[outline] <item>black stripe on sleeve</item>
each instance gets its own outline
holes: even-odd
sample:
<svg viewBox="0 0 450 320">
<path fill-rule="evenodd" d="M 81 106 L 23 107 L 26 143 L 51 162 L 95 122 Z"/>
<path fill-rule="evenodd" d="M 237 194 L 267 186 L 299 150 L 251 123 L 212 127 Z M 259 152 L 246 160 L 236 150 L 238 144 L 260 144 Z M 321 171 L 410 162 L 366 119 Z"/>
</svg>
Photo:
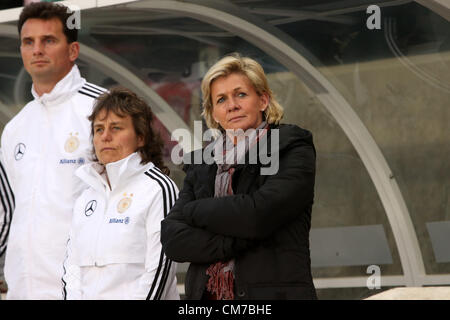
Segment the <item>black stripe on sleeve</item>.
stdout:
<svg viewBox="0 0 450 320">
<path fill-rule="evenodd" d="M 146 299 L 146 300 L 150 300 L 152 296 L 156 286 L 158 280 L 160 276 L 162 266 L 164 259 L 164 253 L 161 249 L 161 252 L 158 266 L 157 271 L 155 275 L 154 280 L 151 287 Z M 161 282 L 163 277 L 164 272 L 163 273 L 161 276 Z M 156 293 L 155 296 L 154 300 L 156 300 Z"/>
<path fill-rule="evenodd" d="M 157 291 L 155 295 L 155 299 L 160 301 L 165 288 L 170 270 L 170 269 L 172 262 L 170 259 L 166 258 L 163 276 Z"/>
<path fill-rule="evenodd" d="M 174 189 L 172 180 L 166 176 L 161 172 L 152 168 L 148 171 L 144 173 L 158 183 L 162 190 L 163 196 L 164 217 L 166 217 L 170 209 L 173 205 L 176 199 L 175 189 Z M 161 279 L 158 287 L 154 296 L 154 300 L 160 300 L 164 291 L 170 271 L 172 261 L 166 257 L 164 264 L 163 271 L 161 275 Z M 162 264 L 164 260 L 164 254 L 162 250 L 156 276 L 153 283 L 149 293 L 147 299 L 151 298 L 155 289 L 155 286 L 160 275 Z"/>
<path fill-rule="evenodd" d="M 90 97 L 94 99 L 95 99 L 99 96 L 95 96 L 86 92 L 82 91 L 82 90 L 81 88 L 78 92 L 82 94 Z"/>
<path fill-rule="evenodd" d="M 152 173 L 158 178 L 161 179 L 167 188 L 167 191 L 169 195 L 169 199 L 168 208 L 167 212 L 165 216 L 167 216 L 168 212 L 174 204 L 176 200 L 177 196 L 173 181 L 168 177 L 158 168 L 154 167 L 148 171 Z M 161 299 L 169 275 L 172 262 L 171 260 L 167 259 L 165 265 L 164 269 L 163 280 L 160 285 L 156 293 L 156 299 Z"/>
<path fill-rule="evenodd" d="M 158 179 L 164 184 L 167 191 L 168 196 L 167 200 L 168 200 L 167 206 L 167 210 L 165 210 L 164 215 L 165 218 L 173 204 L 173 196 L 171 191 L 170 190 L 169 182 L 167 180 L 163 175 L 159 174 L 156 170 L 152 169 L 148 170 Z"/>
<path fill-rule="evenodd" d="M 156 167 L 153 168 L 149 170 L 149 171 L 156 175 L 158 177 L 163 181 L 166 186 L 168 190 L 169 196 L 168 211 L 170 211 L 170 210 L 174 204 L 177 197 L 174 185 L 174 182 L 164 174 Z"/>
<path fill-rule="evenodd" d="M 108 90 L 104 88 L 98 86 L 94 84 L 88 82 L 87 81 L 83 87 L 88 87 L 92 89 L 97 91 L 97 92 L 101 94 L 107 92 Z"/>
<path fill-rule="evenodd" d="M 103 93 L 96 91 L 95 91 L 86 86 L 83 86 L 80 90 L 84 91 L 85 92 L 93 95 L 97 97 L 101 95 Z"/>
<path fill-rule="evenodd" d="M 63 300 L 67 300 L 67 292 L 66 288 L 67 284 L 65 280 L 64 281 L 64 276 L 65 276 L 67 272 L 65 266 L 65 264 L 68 258 L 68 254 L 67 249 L 66 250 L 66 254 L 65 258 L 63 262 L 63 275 L 61 279 L 63 286 L 62 285 L 62 290 Z M 69 239 L 66 244 L 66 248 L 67 248 L 68 244 L 70 240 L 71 239 Z"/>
<path fill-rule="evenodd" d="M 162 281 L 162 277 L 164 273 L 164 270 L 162 274 L 161 273 L 161 269 L 164 259 L 164 252 L 161 250 L 160 258 L 158 267 L 150 290 L 147 296 L 147 300 L 151 299 L 152 296 L 156 286 L 157 282 L 161 274 L 161 278 L 161 282 Z M 145 176 L 146 175 L 158 183 L 162 191 L 163 197 L 163 207 L 164 213 L 163 211 L 164 217 L 165 217 L 167 213 L 167 205 L 166 207 L 167 198 L 166 191 L 161 181 L 149 172 L 145 172 Z M 155 297 L 156 299 L 156 294 Z"/>
<path fill-rule="evenodd" d="M 149 172 L 148 171 L 144 173 L 160 185 L 163 195 L 163 208 L 164 212 L 163 213 L 165 218 L 167 214 L 167 203 L 166 205 L 167 199 L 166 190 L 164 187 L 163 183 L 157 178 Z"/>
<path fill-rule="evenodd" d="M 15 198 L 11 187 L 8 178 L 7 180 L 7 175 L 3 165 L 0 161 L 0 170 L 3 176 L 5 177 L 4 182 L 6 182 L 5 190 L 6 189 L 7 189 L 9 193 L 10 199 L 12 200 L 13 210 L 14 208 L 15 202 Z"/>
<path fill-rule="evenodd" d="M 175 203 L 176 199 L 177 201 L 178 195 L 175 188 L 173 180 L 172 180 L 165 175 L 159 168 L 155 166 L 155 167 L 151 169 L 155 172 L 159 172 L 160 176 L 165 177 L 166 181 L 168 181 L 173 197 Z M 169 210 L 170 212 L 170 208 L 175 204 L 173 202 L 170 206 Z"/>
<path fill-rule="evenodd" d="M 14 210 L 15 202 L 14 195 L 10 186 L 6 173 L 2 164 L 0 162 L 0 199 L 4 214 L 3 219 L 3 223 L 2 227 L 0 231 L 0 256 L 2 256 L 6 250 L 6 246 L 9 233 L 12 216 Z"/>
</svg>

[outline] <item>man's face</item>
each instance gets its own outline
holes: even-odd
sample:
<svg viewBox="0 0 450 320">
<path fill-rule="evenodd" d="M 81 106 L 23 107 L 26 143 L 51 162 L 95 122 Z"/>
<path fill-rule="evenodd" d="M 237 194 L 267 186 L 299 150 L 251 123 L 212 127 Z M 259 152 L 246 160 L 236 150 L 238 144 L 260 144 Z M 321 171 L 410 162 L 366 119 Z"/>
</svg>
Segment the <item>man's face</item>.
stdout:
<svg viewBox="0 0 450 320">
<path fill-rule="evenodd" d="M 55 84 L 65 76 L 71 69 L 79 53 L 79 44 L 75 42 L 69 44 L 66 37 L 63 32 L 63 26 L 61 22 L 58 18 L 54 18 L 47 20 L 32 18 L 27 20 L 22 27 L 21 34 L 21 52 L 23 63 L 25 68 L 31 76 L 34 82 L 51 84 Z"/>
</svg>

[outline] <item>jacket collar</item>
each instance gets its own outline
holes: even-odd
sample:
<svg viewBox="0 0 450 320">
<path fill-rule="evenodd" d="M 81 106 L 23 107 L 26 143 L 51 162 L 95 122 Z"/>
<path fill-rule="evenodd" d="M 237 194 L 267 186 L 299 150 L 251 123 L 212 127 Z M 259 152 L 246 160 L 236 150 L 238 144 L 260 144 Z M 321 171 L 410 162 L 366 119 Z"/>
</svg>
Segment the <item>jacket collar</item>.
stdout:
<svg viewBox="0 0 450 320">
<path fill-rule="evenodd" d="M 78 177 L 91 187 L 98 191 L 103 192 L 109 190 L 113 191 L 124 181 L 128 180 L 135 175 L 142 173 L 155 165 L 151 162 L 147 164 L 143 165 L 140 163 L 142 159 L 140 155 L 136 152 L 125 158 L 115 162 L 109 163 L 104 166 L 95 161 L 82 166 L 75 171 L 75 175 Z M 106 176 L 107 175 L 109 181 L 109 185 Z"/>
<path fill-rule="evenodd" d="M 261 159 L 261 153 L 265 156 L 270 156 L 274 153 L 278 153 L 282 151 L 300 140 L 305 140 L 312 144 L 312 138 L 311 134 L 295 125 L 283 124 L 270 124 L 267 134 L 267 149 L 260 149 L 258 159 Z M 217 168 L 216 162 L 206 162 L 204 156 L 205 148 L 202 149 L 198 149 L 184 155 L 184 163 L 183 170 L 186 172 L 190 164 L 195 164 L 196 159 L 201 159 L 203 164 L 210 165 L 215 168 Z M 271 150 L 268 148 L 272 146 L 273 131 L 274 129 L 278 130 L 278 142 L 274 142 L 276 146 L 276 150 Z M 214 143 L 218 143 L 216 138 L 206 147 L 208 152 L 214 157 Z M 235 169 L 239 169 L 248 165 L 249 164 L 238 164 Z M 265 155 L 266 150 L 269 154 Z"/>
<path fill-rule="evenodd" d="M 72 95 L 79 91 L 85 83 L 85 79 L 81 77 L 78 67 L 74 65 L 69 73 L 62 79 L 57 83 L 50 93 L 45 93 L 39 97 L 35 90 L 34 84 L 33 83 L 31 91 L 35 100 L 39 101 L 42 105 L 47 106 L 53 106 L 61 103 L 65 101 Z"/>
</svg>

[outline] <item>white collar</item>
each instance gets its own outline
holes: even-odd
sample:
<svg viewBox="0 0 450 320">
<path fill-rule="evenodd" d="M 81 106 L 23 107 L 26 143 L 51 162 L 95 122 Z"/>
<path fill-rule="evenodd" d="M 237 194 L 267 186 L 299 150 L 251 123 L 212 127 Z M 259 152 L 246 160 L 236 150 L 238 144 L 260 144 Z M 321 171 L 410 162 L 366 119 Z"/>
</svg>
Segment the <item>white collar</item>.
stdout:
<svg viewBox="0 0 450 320">
<path fill-rule="evenodd" d="M 33 97 L 43 105 L 48 106 L 56 105 L 62 102 L 67 100 L 72 95 L 79 91 L 86 81 L 85 79 L 81 77 L 78 67 L 74 64 L 70 72 L 62 79 L 57 83 L 50 93 L 44 93 L 43 95 L 39 96 L 35 90 L 34 83 L 31 90 Z"/>
<path fill-rule="evenodd" d="M 137 174 L 139 174 L 153 167 L 155 165 L 150 162 L 144 165 L 140 163 L 142 159 L 139 153 L 135 152 L 124 158 L 115 162 L 109 163 L 104 166 L 96 162 L 89 163 L 82 166 L 75 171 L 75 175 L 78 177 L 90 186 L 99 191 L 109 190 L 114 191 L 117 186 L 122 182 Z M 107 174 L 109 185 L 106 179 L 106 175 Z M 105 167 L 106 169 L 106 174 L 105 173 Z"/>
</svg>

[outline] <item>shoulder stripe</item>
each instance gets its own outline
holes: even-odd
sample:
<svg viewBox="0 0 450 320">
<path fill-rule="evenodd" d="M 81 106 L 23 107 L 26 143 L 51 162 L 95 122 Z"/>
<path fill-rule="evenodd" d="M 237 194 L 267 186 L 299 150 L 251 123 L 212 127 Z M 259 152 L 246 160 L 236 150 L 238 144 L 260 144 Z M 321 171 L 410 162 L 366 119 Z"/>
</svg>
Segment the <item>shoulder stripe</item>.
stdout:
<svg viewBox="0 0 450 320">
<path fill-rule="evenodd" d="M 86 92 L 82 91 L 82 90 L 81 88 L 78 92 L 85 95 L 90 97 L 94 99 L 95 99 L 99 96 L 95 96 Z"/>
<path fill-rule="evenodd" d="M 162 191 L 163 195 L 163 203 L 164 213 L 163 211 L 164 217 L 166 217 L 167 213 L 167 197 L 166 190 L 162 182 L 157 178 L 153 176 L 155 175 L 150 174 L 148 170 L 145 174 L 146 175 L 158 183 Z"/>
<path fill-rule="evenodd" d="M 91 83 L 87 82 L 86 81 L 84 86 L 87 86 L 99 92 L 100 93 L 104 93 L 108 91 L 107 89 L 101 87 Z"/>
<path fill-rule="evenodd" d="M 82 91 L 87 92 L 94 95 L 98 97 L 99 96 L 103 93 L 101 92 L 99 92 L 90 88 L 86 86 L 84 86 L 79 90 L 84 90 Z"/>
<path fill-rule="evenodd" d="M 150 170 L 153 170 L 157 175 L 159 172 L 159 176 L 164 177 L 166 181 L 168 181 L 170 185 L 171 189 L 172 192 L 174 196 L 174 200 L 176 200 L 178 195 L 177 196 L 176 191 L 175 189 L 173 180 L 171 179 L 166 175 L 157 167 L 155 165 L 155 167 Z"/>
<path fill-rule="evenodd" d="M 0 197 L 3 213 L 3 217 L 2 226 L 0 230 L 0 257 L 5 253 L 12 217 L 15 205 L 15 199 L 5 171 L 3 166 L 0 162 Z"/>
<path fill-rule="evenodd" d="M 155 175 L 155 177 L 159 178 L 163 184 L 164 184 L 168 194 L 168 209 L 165 216 L 167 215 L 174 202 L 172 193 L 170 188 L 170 184 L 165 177 L 162 176 L 157 174 L 156 170 L 150 169 L 150 172 Z"/>
<path fill-rule="evenodd" d="M 177 196 L 175 190 L 174 184 L 172 180 L 168 177 L 159 171 L 153 168 L 144 173 L 159 184 L 162 190 L 164 199 L 165 200 L 164 205 L 164 216 L 165 218 L 171 208 L 174 204 Z"/>
<path fill-rule="evenodd" d="M 165 175 L 158 169 L 154 169 L 157 167 L 151 169 L 147 172 L 149 172 L 162 181 L 166 187 L 167 188 L 169 197 L 168 210 L 169 211 L 174 204 L 177 196 L 173 185 L 173 181 Z"/>
</svg>

